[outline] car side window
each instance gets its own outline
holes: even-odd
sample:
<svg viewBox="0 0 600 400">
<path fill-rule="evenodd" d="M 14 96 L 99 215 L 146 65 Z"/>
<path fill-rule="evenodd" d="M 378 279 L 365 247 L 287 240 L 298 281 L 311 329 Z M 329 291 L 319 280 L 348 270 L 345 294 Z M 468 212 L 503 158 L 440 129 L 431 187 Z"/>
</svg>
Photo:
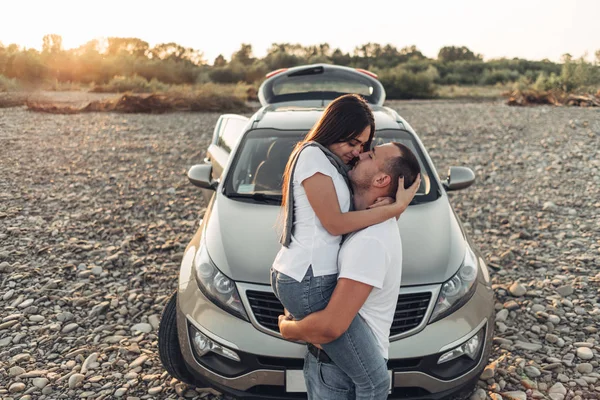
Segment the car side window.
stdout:
<svg viewBox="0 0 600 400">
<path fill-rule="evenodd" d="M 230 153 L 234 147 L 239 138 L 242 134 L 244 128 L 248 122 L 246 119 L 231 118 L 227 118 L 221 122 L 225 125 L 220 129 L 220 133 L 217 139 L 217 145 L 222 148 L 226 151 Z"/>
</svg>

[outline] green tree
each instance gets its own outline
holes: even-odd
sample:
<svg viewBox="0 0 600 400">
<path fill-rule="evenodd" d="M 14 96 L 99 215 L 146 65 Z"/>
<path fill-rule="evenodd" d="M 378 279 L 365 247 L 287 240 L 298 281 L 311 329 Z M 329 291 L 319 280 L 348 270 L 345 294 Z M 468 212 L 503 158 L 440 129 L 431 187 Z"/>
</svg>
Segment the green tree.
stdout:
<svg viewBox="0 0 600 400">
<path fill-rule="evenodd" d="M 43 37 L 42 52 L 45 53 L 58 54 L 63 50 L 62 45 L 62 36 L 55 34 L 48 34 Z"/>
<path fill-rule="evenodd" d="M 298 49 L 293 45 L 286 43 L 273 43 L 267 52 L 264 61 L 270 70 L 274 70 L 282 68 L 287 68 L 300 65 L 303 61 L 298 53 Z"/>
<path fill-rule="evenodd" d="M 215 59 L 213 63 L 213 66 L 218 68 L 219 67 L 223 67 L 227 65 L 227 62 L 222 54 L 219 54 Z"/>
<path fill-rule="evenodd" d="M 139 58 L 143 57 L 145 58 L 149 50 L 149 44 L 141 39 L 135 38 L 129 38 L 109 37 L 108 40 L 107 54 L 111 56 L 125 55 L 131 55 Z"/>
<path fill-rule="evenodd" d="M 253 56 L 252 45 L 243 43 L 240 49 L 232 55 L 231 61 L 234 62 L 234 61 L 240 64 L 245 66 L 249 66 L 253 64 L 256 59 Z"/>
<path fill-rule="evenodd" d="M 174 42 L 166 43 L 159 44 L 150 50 L 150 53 L 153 59 L 168 60 L 177 62 L 188 61 L 196 65 L 202 65 L 204 62 L 203 57 L 203 53 L 192 48 L 186 48 Z"/>
<path fill-rule="evenodd" d="M 443 62 L 464 61 L 477 61 L 482 60 L 483 57 L 479 54 L 474 54 L 471 50 L 464 46 L 460 47 L 454 46 L 447 46 L 441 48 L 438 54 L 438 60 Z"/>
</svg>

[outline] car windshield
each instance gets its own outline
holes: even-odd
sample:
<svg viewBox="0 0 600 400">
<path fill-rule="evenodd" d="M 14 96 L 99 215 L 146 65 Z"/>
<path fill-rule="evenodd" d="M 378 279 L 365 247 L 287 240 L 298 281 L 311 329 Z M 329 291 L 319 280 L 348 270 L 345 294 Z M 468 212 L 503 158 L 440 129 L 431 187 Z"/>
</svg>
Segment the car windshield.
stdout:
<svg viewBox="0 0 600 400">
<path fill-rule="evenodd" d="M 283 175 L 286 164 L 293 148 L 304 136 L 307 132 L 283 131 L 272 129 L 260 129 L 248 132 L 240 145 L 225 183 L 225 193 L 228 197 L 256 202 L 279 204 L 281 200 L 281 191 Z M 375 146 L 394 141 L 400 142 L 410 148 L 419 160 L 421 167 L 422 182 L 414 202 L 425 202 L 434 200 L 438 197 L 435 179 L 431 179 L 431 170 L 424 158 L 410 133 L 402 130 L 387 130 L 376 132 L 373 144 Z"/>
</svg>

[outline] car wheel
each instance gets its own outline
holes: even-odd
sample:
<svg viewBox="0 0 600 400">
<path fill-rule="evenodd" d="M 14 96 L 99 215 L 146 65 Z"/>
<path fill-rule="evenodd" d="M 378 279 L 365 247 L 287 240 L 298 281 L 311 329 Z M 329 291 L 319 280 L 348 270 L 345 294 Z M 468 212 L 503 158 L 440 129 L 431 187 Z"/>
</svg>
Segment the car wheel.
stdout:
<svg viewBox="0 0 600 400">
<path fill-rule="evenodd" d="M 170 375 L 180 381 L 190 385 L 195 386 L 193 378 L 185 365 L 178 338 L 176 315 L 177 297 L 177 291 L 171 297 L 165 307 L 162 314 L 159 326 L 158 335 L 158 347 L 160 360 L 163 366 Z"/>
</svg>

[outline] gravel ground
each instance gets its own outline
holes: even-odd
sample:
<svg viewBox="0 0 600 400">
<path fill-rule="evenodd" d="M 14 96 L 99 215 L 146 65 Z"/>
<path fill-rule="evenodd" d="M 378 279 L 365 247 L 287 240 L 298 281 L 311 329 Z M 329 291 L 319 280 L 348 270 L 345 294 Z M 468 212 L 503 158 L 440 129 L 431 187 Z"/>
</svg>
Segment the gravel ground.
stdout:
<svg viewBox="0 0 600 400">
<path fill-rule="evenodd" d="M 175 290 L 179 261 L 204 206 L 199 191 L 186 181 L 187 168 L 201 161 L 218 114 L 121 115 L 117 114 L 46 115 L 11 107 L 0 111 L 0 374 L 0 397 L 5 399 L 130 398 L 221 398 L 208 390 L 187 388 L 164 373 L 157 356 L 157 321 L 169 295 Z M 493 353 L 473 399 L 600 399 L 600 336 L 597 329 L 600 322 L 600 115 L 596 109 L 554 108 L 510 108 L 498 103 L 432 102 L 390 102 L 418 131 L 440 173 L 452 165 L 470 166 L 478 176 L 474 187 L 450 195 L 456 210 L 490 266 L 497 298 L 496 336 Z"/>
</svg>

